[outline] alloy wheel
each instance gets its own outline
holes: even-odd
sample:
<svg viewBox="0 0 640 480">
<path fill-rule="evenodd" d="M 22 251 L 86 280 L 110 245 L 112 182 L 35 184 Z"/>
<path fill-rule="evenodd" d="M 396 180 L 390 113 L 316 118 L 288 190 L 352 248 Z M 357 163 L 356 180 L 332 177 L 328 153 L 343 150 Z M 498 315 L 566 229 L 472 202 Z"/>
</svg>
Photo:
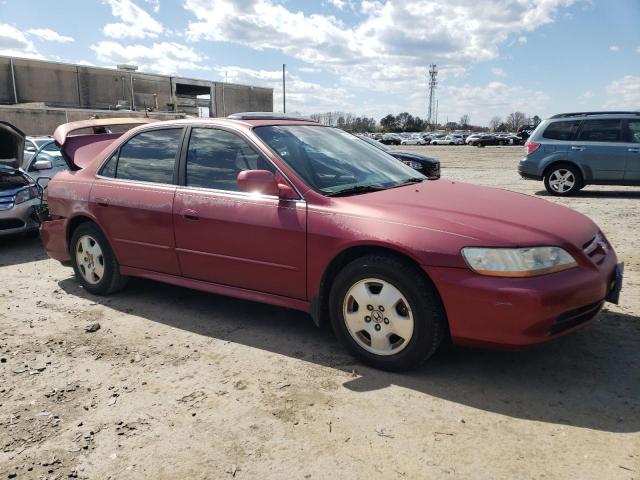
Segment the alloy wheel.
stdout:
<svg viewBox="0 0 640 480">
<path fill-rule="evenodd" d="M 549 178 L 549 184 L 554 191 L 558 193 L 565 193 L 569 191 L 575 187 L 576 181 L 574 174 L 568 169 L 561 168 L 552 172 Z"/>
</svg>

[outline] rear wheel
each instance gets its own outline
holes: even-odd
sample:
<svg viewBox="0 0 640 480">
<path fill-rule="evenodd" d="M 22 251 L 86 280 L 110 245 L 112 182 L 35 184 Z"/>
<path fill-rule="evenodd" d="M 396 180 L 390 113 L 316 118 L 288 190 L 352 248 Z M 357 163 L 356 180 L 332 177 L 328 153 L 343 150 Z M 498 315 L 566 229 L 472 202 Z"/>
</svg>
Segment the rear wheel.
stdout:
<svg viewBox="0 0 640 480">
<path fill-rule="evenodd" d="M 105 236 L 96 224 L 88 222 L 80 225 L 73 233 L 70 243 L 70 253 L 73 267 L 76 275 L 85 289 L 93 294 L 102 295 L 107 295 L 123 288 L 128 278 L 122 276 L 117 261 Z"/>
<path fill-rule="evenodd" d="M 582 177 L 580 172 L 575 166 L 567 164 L 561 164 L 552 167 L 545 173 L 544 184 L 547 191 L 553 195 L 562 196 L 568 196 L 574 194 L 584 187 Z"/>
<path fill-rule="evenodd" d="M 334 332 L 340 341 L 364 362 L 381 369 L 393 371 L 405 370 L 419 365 L 431 356 L 440 344 L 446 331 L 446 317 L 437 291 L 428 279 L 411 263 L 391 256 L 373 255 L 357 259 L 346 266 L 336 277 L 330 296 L 331 320 Z"/>
</svg>

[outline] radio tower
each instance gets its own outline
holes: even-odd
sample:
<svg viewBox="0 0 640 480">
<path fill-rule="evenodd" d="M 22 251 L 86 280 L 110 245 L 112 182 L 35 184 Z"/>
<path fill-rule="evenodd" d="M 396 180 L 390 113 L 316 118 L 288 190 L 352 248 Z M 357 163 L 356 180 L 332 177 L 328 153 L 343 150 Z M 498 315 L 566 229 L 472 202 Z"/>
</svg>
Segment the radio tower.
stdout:
<svg viewBox="0 0 640 480">
<path fill-rule="evenodd" d="M 435 104 L 436 100 L 435 95 L 435 91 L 437 84 L 437 74 L 438 72 L 436 64 L 429 64 L 429 95 L 428 116 L 427 120 L 432 129 L 433 129 L 435 122 L 436 111 Z"/>
</svg>

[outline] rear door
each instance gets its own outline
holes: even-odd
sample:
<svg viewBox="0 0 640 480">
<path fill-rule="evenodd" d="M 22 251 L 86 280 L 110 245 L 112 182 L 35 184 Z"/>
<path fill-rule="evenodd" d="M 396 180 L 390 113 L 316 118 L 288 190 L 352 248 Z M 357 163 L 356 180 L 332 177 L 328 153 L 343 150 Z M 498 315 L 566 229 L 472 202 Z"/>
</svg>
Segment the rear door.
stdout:
<svg viewBox="0 0 640 480">
<path fill-rule="evenodd" d="M 589 119 L 582 121 L 575 139 L 569 147 L 569 159 L 580 166 L 595 181 L 611 181 L 624 180 L 627 149 L 623 141 L 622 132 L 622 119 Z"/>
<path fill-rule="evenodd" d="M 184 128 L 160 128 L 142 132 L 132 137 L 117 150 L 100 170 L 93 185 L 90 196 L 90 207 L 107 236 L 121 265 L 157 272 L 180 275 L 175 248 L 173 228 L 173 203 L 176 190 L 177 160 L 183 138 Z"/>
<path fill-rule="evenodd" d="M 184 185 L 177 188 L 174 206 L 174 217 L 176 248 L 183 276 L 214 283 L 301 299 L 306 299 L 306 205 L 305 201 L 283 200 L 276 197 L 239 191 L 236 179 L 239 172 L 248 169 L 268 170 L 279 176 L 275 166 L 239 134 L 225 130 L 206 127 L 195 127 L 191 129 L 188 149 L 183 156 L 184 168 Z"/>
<path fill-rule="evenodd" d="M 635 183 L 640 181 L 640 119 L 635 120 L 628 120 L 626 126 L 626 167 L 624 179 L 626 181 Z"/>
</svg>

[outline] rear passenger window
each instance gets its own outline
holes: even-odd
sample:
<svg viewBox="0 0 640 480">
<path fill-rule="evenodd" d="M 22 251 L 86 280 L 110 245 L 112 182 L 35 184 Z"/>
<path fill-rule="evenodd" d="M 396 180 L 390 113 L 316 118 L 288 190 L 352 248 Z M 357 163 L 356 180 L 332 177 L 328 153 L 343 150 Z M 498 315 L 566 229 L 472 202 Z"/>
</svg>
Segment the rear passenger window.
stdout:
<svg viewBox="0 0 640 480">
<path fill-rule="evenodd" d="M 628 120 L 627 135 L 627 142 L 636 143 L 640 143 L 640 120 Z"/>
<path fill-rule="evenodd" d="M 146 131 L 136 135 L 121 147 L 115 171 L 115 178 L 169 184 L 173 183 L 173 177 L 176 158 L 179 150 L 182 133 L 181 128 Z M 111 169 L 109 163 L 106 168 Z"/>
<path fill-rule="evenodd" d="M 572 140 L 574 135 L 576 132 L 580 122 L 578 121 L 559 121 L 548 124 L 549 125 L 545 130 L 542 136 L 547 139 L 558 140 Z"/>
<path fill-rule="evenodd" d="M 118 151 L 116 151 L 109 159 L 106 163 L 102 168 L 100 175 L 111 178 L 115 178 L 116 174 L 116 169 L 118 157 Z"/>
<path fill-rule="evenodd" d="M 235 134 L 222 130 L 207 128 L 192 128 L 187 155 L 186 170 L 186 186 L 232 191 L 238 191 L 237 176 L 242 170 L 268 170 L 275 174 L 275 169 L 272 164 L 250 147 L 247 142 Z"/>
<path fill-rule="evenodd" d="M 578 141 L 607 142 L 617 142 L 621 141 L 621 120 L 586 120 L 582 123 L 578 137 Z"/>
</svg>

